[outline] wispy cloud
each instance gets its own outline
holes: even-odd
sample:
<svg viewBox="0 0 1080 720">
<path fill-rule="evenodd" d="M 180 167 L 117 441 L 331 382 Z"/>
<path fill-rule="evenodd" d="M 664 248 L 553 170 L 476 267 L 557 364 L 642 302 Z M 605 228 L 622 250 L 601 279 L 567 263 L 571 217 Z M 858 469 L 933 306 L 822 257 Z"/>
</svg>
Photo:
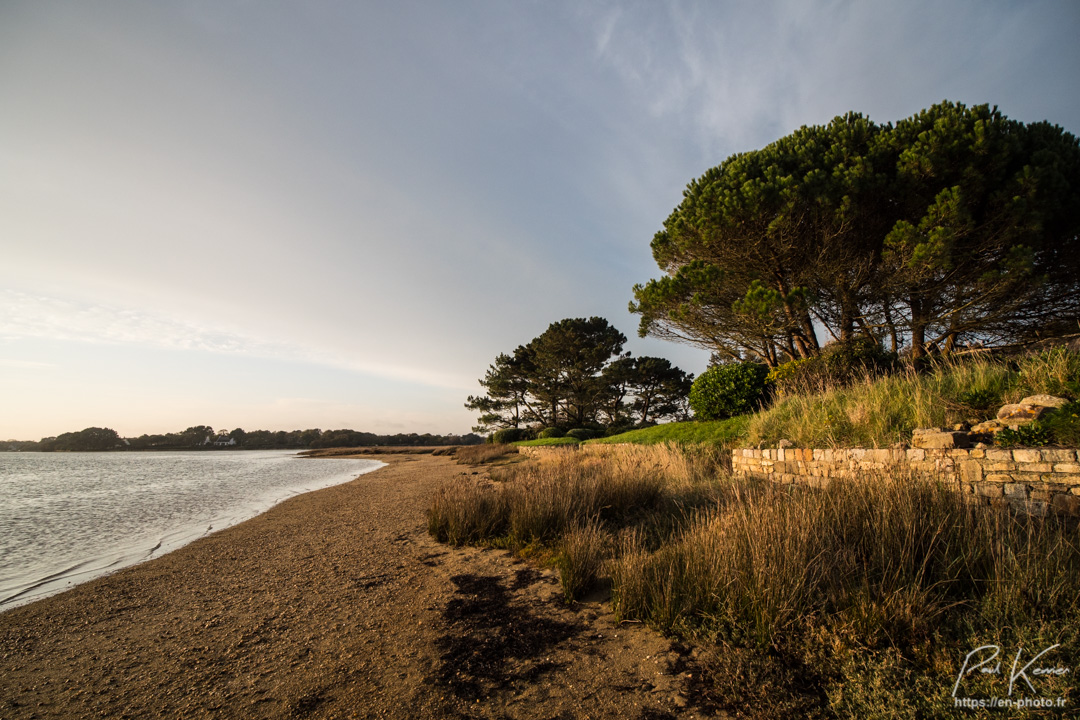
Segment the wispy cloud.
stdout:
<svg viewBox="0 0 1080 720">
<path fill-rule="evenodd" d="M 57 367 L 55 363 L 21 360 L 16 359 L 0 358 L 0 367 L 35 370 L 51 369 Z"/>
<path fill-rule="evenodd" d="M 663 3 L 589 5 L 582 13 L 591 28 L 596 59 L 612 69 L 642 106 L 655 116 L 683 127 L 705 153 L 725 155 L 759 147 L 805 124 L 821 123 L 848 111 L 864 112 L 880 122 L 895 121 L 945 98 L 966 102 L 986 102 L 1004 104 L 1011 98 L 1023 99 L 1032 79 L 1015 60 L 1022 52 L 1021 37 L 1031 44 L 1041 38 L 1055 46 L 1041 62 L 1049 63 L 1059 49 L 1056 29 L 1046 21 L 1051 5 L 1034 3 L 1020 7 L 996 7 L 992 15 L 976 4 L 954 4 L 943 7 L 920 0 L 896 5 L 853 3 L 842 0 L 784 0 L 768 3 L 697 3 L 669 0 Z"/>
<path fill-rule="evenodd" d="M 356 361 L 330 349 L 306 346 L 248 335 L 231 330 L 142 311 L 12 290 L 1 290 L 0 295 L 0 336 L 10 340 L 36 338 L 81 343 L 137 345 L 183 351 L 238 355 L 331 367 L 384 378 L 447 388 L 472 390 L 474 386 L 458 377 L 424 368 Z"/>
</svg>

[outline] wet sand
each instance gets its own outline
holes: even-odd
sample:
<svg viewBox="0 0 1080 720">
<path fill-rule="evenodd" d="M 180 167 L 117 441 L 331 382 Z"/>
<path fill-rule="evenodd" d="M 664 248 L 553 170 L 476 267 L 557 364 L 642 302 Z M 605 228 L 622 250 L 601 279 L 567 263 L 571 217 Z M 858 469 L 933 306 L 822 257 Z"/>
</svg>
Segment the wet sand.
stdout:
<svg viewBox="0 0 1080 720">
<path fill-rule="evenodd" d="M 481 481 L 484 473 L 433 455 L 391 454 L 371 457 L 389 464 L 348 483 L 289 499 L 254 519 L 199 540 L 165 556 L 0 614 L 0 718 L 621 718 L 625 720 L 724 716 L 708 706 L 692 653 L 638 625 L 617 625 L 601 600 L 566 606 L 554 574 L 517 561 L 503 551 L 447 548 L 426 534 L 425 511 L 437 485 L 462 473 Z"/>
</svg>

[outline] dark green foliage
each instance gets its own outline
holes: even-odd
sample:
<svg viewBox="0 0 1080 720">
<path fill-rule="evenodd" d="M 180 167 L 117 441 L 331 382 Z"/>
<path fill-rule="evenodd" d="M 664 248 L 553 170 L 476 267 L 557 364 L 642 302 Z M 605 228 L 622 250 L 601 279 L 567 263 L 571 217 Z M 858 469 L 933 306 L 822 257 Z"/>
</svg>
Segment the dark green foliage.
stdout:
<svg viewBox="0 0 1080 720">
<path fill-rule="evenodd" d="M 537 438 L 541 439 L 552 438 L 559 438 L 564 437 L 566 433 L 561 429 L 557 427 L 550 427 L 542 429 L 537 435 Z"/>
<path fill-rule="evenodd" d="M 944 102 L 896 124 L 880 126 L 853 112 L 826 125 L 802 128 L 760 150 L 734 155 L 689 184 L 682 200 L 652 241 L 652 251 L 663 277 L 635 287 L 631 311 L 642 316 L 638 333 L 687 342 L 712 350 L 725 359 L 756 358 L 773 368 L 789 360 L 816 357 L 822 346 L 817 334 L 822 326 L 843 343 L 864 335 L 898 350 L 905 345 L 913 358 L 953 351 L 976 341 L 988 346 L 1075 333 L 1080 304 L 1080 144 L 1074 136 L 1048 123 L 1025 124 L 1008 119 L 994 108 Z"/>
<path fill-rule="evenodd" d="M 695 380 L 690 392 L 689 400 L 698 420 L 717 420 L 753 412 L 761 406 L 765 396 L 768 368 L 761 364 L 744 362 L 719 365 L 710 368 Z"/>
<path fill-rule="evenodd" d="M 495 444 L 506 444 L 519 441 L 531 439 L 529 431 L 523 428 L 504 428 L 494 432 L 491 437 L 491 442 Z"/>
<path fill-rule="evenodd" d="M 117 449 L 123 445 L 122 441 L 116 431 L 108 428 L 91 427 L 77 432 L 64 433 L 56 437 L 42 440 L 37 449 L 43 451 L 58 451 L 62 452 L 83 451 L 101 451 Z"/>
<path fill-rule="evenodd" d="M 818 356 L 788 362 L 769 372 L 768 380 L 784 393 L 821 391 L 827 388 L 844 386 L 867 377 L 886 373 L 896 367 L 898 360 L 896 354 L 887 351 L 875 340 L 863 336 L 847 342 L 837 342 L 826 346 Z"/>
<path fill-rule="evenodd" d="M 582 441 L 592 439 L 601 435 L 595 430 L 588 428 L 575 428 L 566 432 L 566 436 L 574 438 Z"/>
<path fill-rule="evenodd" d="M 1067 447 L 1080 447 L 1080 402 L 1073 401 L 1063 406 L 1047 416 L 1041 423 L 1051 435 L 1055 444 Z"/>
<path fill-rule="evenodd" d="M 994 438 L 995 444 L 1004 447 L 1025 447 L 1044 446 L 1053 443 L 1053 435 L 1049 429 L 1039 422 L 1034 422 L 1018 426 L 1016 430 L 1006 428 L 997 433 Z"/>
<path fill-rule="evenodd" d="M 609 424 L 624 425 L 636 421 L 647 422 L 666 417 L 684 418 L 687 414 L 686 397 L 692 377 L 662 358 L 633 358 L 621 351 L 626 338 L 602 317 L 567 319 L 551 324 L 546 331 L 509 355 L 501 353 L 479 382 L 487 394 L 467 398 L 466 407 L 480 413 L 475 431 L 482 432 L 501 427 L 539 427 L 594 426 L 601 432 Z"/>
<path fill-rule="evenodd" d="M 1001 404 L 1000 394 L 994 392 L 990 390 L 972 390 L 963 392 L 958 395 L 958 401 L 966 408 L 975 411 L 988 411 Z"/>
</svg>

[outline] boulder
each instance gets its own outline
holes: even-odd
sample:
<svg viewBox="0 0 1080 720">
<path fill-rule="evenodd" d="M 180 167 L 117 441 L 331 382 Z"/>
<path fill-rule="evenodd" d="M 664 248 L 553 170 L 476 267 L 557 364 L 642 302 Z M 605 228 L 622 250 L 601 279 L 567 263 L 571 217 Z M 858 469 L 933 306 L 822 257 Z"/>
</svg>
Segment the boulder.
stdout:
<svg viewBox="0 0 1080 720">
<path fill-rule="evenodd" d="M 1067 399 L 1044 394 L 1029 396 L 1022 399 L 1019 404 L 1051 408 L 1059 408 L 1069 403 Z"/>
<path fill-rule="evenodd" d="M 1032 405 L 1020 403 L 1018 404 L 1010 404 L 1002 406 L 998 411 L 997 416 L 997 420 L 1008 426 L 1015 426 L 1029 423 L 1039 419 L 1054 409 L 1050 407 L 1042 405 Z"/>
</svg>

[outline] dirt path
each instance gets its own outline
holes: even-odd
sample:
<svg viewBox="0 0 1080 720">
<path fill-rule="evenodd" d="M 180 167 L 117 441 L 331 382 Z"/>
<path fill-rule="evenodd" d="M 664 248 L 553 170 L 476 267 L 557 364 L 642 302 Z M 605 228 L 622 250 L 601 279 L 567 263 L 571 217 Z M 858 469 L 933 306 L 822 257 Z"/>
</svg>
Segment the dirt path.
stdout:
<svg viewBox="0 0 1080 720">
<path fill-rule="evenodd" d="M 638 626 L 615 624 L 605 604 L 584 602 L 571 608 L 563 604 L 555 576 L 514 561 L 505 552 L 441 547 L 427 536 L 423 516 L 433 489 L 445 479 L 471 470 L 430 454 L 382 456 L 390 465 L 347 484 L 297 497 L 252 520 L 203 539 L 158 559 L 76 587 L 65 593 L 0 614 L 0 718 L 619 718 L 626 720 L 723 716 L 701 705 L 693 659 L 659 635 Z"/>
</svg>

